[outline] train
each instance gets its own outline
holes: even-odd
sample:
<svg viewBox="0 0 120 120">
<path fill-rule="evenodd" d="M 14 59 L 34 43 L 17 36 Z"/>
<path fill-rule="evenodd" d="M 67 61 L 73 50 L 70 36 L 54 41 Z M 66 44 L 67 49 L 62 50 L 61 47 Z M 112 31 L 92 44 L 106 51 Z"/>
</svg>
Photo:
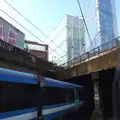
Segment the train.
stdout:
<svg viewBox="0 0 120 120">
<path fill-rule="evenodd" d="M 0 120 L 54 120 L 61 119 L 62 116 L 64 116 L 69 113 L 75 111 L 77 111 L 84 102 L 80 99 L 79 90 L 80 92 L 82 88 L 83 90 L 83 86 L 78 85 L 70 83 L 60 81 L 45 77 L 33 74 L 28 73 L 20 72 L 13 70 L 2 68 L 0 68 Z"/>
</svg>

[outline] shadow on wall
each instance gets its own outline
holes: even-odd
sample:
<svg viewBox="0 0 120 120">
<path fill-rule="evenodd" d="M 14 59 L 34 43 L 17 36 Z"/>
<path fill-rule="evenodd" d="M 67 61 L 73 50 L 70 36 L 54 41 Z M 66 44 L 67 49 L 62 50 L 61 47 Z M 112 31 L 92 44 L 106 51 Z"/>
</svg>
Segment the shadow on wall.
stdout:
<svg viewBox="0 0 120 120">
<path fill-rule="evenodd" d="M 91 75 L 89 73 L 88 75 L 84 75 L 68 79 L 64 80 L 64 81 L 72 83 L 77 84 L 84 86 L 84 89 L 79 91 L 79 97 L 81 101 L 84 101 L 84 103 L 77 112 L 74 112 L 64 117 L 62 120 L 80 120 L 80 119 L 82 120 L 83 118 L 87 120 L 88 117 L 92 116 L 92 112 L 93 112 L 95 107 L 94 104 L 94 92 L 93 83 L 91 79 Z"/>
<path fill-rule="evenodd" d="M 91 78 L 91 74 L 87 74 L 89 75 L 84 75 L 68 79 L 64 80 L 64 81 L 72 83 L 77 84 L 84 86 L 84 88 L 83 90 L 79 92 L 79 97 L 81 101 L 84 101 L 84 103 L 77 112 L 74 112 L 62 118 L 64 119 L 61 120 L 85 120 L 89 120 L 88 116 L 92 116 L 92 114 L 95 109 L 94 92 L 93 82 L 92 82 Z M 114 78 L 115 72 L 115 68 L 111 68 L 113 69 L 103 70 L 99 71 L 98 89 L 100 100 L 100 107 L 102 114 L 103 120 L 113 119 L 112 118 L 113 114 L 112 101 L 112 85 Z M 86 117 L 88 118 L 85 118 Z"/>
<path fill-rule="evenodd" d="M 106 70 L 104 70 L 100 71 L 99 76 L 100 80 L 99 78 L 99 88 L 100 102 L 100 107 L 102 111 L 103 117 L 105 120 L 111 118 L 112 118 L 113 114 L 113 110 L 111 109 L 113 109 L 112 104 L 112 85 L 114 78 L 115 72 L 115 68 L 112 69 Z"/>
</svg>

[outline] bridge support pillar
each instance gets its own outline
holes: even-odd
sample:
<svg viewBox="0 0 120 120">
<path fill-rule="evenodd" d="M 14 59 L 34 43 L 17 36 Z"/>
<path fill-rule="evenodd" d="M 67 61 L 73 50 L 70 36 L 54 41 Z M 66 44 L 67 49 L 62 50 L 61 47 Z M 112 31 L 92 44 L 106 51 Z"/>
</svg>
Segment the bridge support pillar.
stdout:
<svg viewBox="0 0 120 120">
<path fill-rule="evenodd" d="M 104 120 L 106 120 L 106 118 L 108 119 L 112 119 L 112 113 L 113 115 L 112 106 L 112 84 L 114 77 L 115 69 L 110 69 L 108 70 L 104 70 L 100 71 L 99 76 L 99 87 L 100 101 L 100 106 L 103 116 Z"/>
</svg>

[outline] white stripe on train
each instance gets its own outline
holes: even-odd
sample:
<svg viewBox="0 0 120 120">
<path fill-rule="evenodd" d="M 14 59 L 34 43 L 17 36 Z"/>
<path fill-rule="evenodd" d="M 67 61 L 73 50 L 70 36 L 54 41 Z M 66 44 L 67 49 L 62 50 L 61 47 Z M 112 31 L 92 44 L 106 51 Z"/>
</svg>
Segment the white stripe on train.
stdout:
<svg viewBox="0 0 120 120">
<path fill-rule="evenodd" d="M 7 118 L 0 119 L 1 120 L 29 120 L 37 117 L 37 111 L 33 112 L 20 115 L 14 116 Z"/>
<path fill-rule="evenodd" d="M 76 104 L 74 103 L 71 104 L 62 106 L 54 108 L 50 108 L 48 109 L 42 110 L 42 115 L 46 115 L 51 114 L 62 111 L 63 110 L 65 110 L 76 106 Z"/>
<path fill-rule="evenodd" d="M 32 119 L 37 117 L 37 111 L 33 112 L 20 115 L 10 117 L 6 118 L 2 118 L 1 120 L 27 120 Z M 76 104 L 74 103 L 71 104 L 62 106 L 54 108 L 50 108 L 48 109 L 42 110 L 42 115 L 46 115 L 51 114 L 62 111 L 63 110 L 65 110 L 76 106 Z"/>
</svg>

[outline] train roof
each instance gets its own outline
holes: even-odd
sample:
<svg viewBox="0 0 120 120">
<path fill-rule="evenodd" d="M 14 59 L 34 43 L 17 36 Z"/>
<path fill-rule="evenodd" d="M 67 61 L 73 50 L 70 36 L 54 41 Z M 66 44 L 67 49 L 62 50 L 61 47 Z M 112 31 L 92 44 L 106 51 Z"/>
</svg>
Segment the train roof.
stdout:
<svg viewBox="0 0 120 120">
<path fill-rule="evenodd" d="M 66 82 L 55 80 L 50 78 L 44 77 L 44 86 L 58 87 L 67 88 L 77 88 L 84 87 L 79 85 L 78 85 Z"/>
<path fill-rule="evenodd" d="M 33 84 L 37 84 L 38 81 L 34 79 L 38 78 L 37 77 L 36 75 L 28 73 L 21 72 L 8 69 L 4 68 L 0 68 L 0 81 L 6 81 L 20 83 Z M 80 88 L 84 86 L 82 86 L 66 82 L 60 81 L 50 78 L 39 76 L 38 79 L 40 79 L 40 82 L 43 82 L 44 86 L 58 87 L 65 88 Z"/>
<path fill-rule="evenodd" d="M 0 68 L 0 81 L 6 81 L 20 83 L 33 84 L 37 84 L 37 81 L 35 79 L 35 75 L 27 73 L 21 72 L 16 71 L 3 68 Z"/>
</svg>

